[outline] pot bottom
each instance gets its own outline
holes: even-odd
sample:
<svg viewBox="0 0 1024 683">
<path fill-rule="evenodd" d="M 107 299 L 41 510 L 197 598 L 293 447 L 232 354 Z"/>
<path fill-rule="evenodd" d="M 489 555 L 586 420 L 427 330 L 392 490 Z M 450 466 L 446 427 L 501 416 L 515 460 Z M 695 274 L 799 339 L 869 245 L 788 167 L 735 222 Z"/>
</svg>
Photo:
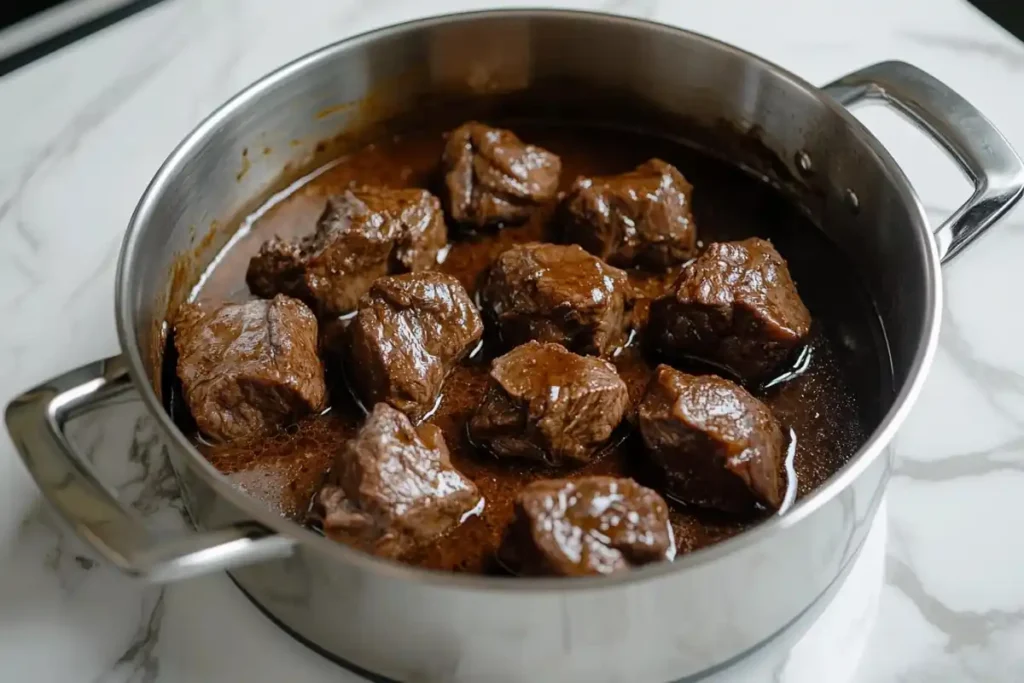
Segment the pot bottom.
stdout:
<svg viewBox="0 0 1024 683">
<path fill-rule="evenodd" d="M 817 600 L 788 624 L 764 641 L 731 659 L 701 674 L 665 683 L 738 683 L 750 681 L 771 680 L 787 683 L 815 683 L 824 680 L 840 683 L 852 680 L 873 624 L 884 579 L 884 566 L 887 531 L 886 504 L 884 498 L 875 515 L 871 528 L 856 557 Z M 232 580 L 242 593 L 273 623 L 312 651 L 337 664 L 351 674 L 340 680 L 346 683 L 402 683 L 366 670 L 320 647 L 280 621 L 251 594 L 229 573 Z"/>
</svg>

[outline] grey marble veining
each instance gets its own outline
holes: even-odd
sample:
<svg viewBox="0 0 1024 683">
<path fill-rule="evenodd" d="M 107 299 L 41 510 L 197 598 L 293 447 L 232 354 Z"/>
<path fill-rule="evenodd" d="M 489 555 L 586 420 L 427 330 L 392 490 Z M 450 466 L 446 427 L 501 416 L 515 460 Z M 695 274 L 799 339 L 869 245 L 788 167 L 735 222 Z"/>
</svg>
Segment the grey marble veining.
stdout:
<svg viewBox="0 0 1024 683">
<path fill-rule="evenodd" d="M 0 398 L 4 399 L 55 373 L 116 352 L 112 310 L 113 271 L 122 232 L 137 199 L 166 154 L 207 112 L 259 75 L 320 45 L 381 25 L 444 11 L 534 3 L 463 0 L 305 0 L 300 4 L 263 0 L 169 1 L 0 80 L 0 130 L 6 131 L 0 165 L 0 307 L 5 323 L 0 339 Z M 1020 317 L 1016 280 L 1024 247 L 1024 210 L 1018 209 L 991 235 L 975 244 L 946 271 L 945 321 L 936 362 L 917 407 L 897 438 L 898 460 L 886 505 L 888 526 L 884 586 L 866 569 L 848 608 L 828 614 L 813 641 L 764 674 L 767 681 L 839 680 L 852 673 L 863 642 L 867 648 L 854 680 L 862 682 L 1024 681 L 1024 538 L 1020 533 L 1024 481 L 1024 318 Z M 100 563 L 44 508 L 5 435 L 0 442 L 0 670 L 17 680 L 173 683 L 270 680 L 349 681 L 337 668 L 276 630 L 223 575 L 160 588 L 131 582 Z M 1024 48 L 961 0 L 869 0 L 841 5 L 806 0 L 766 3 L 755 0 L 564 0 L 551 6 L 602 9 L 679 25 L 740 45 L 820 84 L 874 61 L 896 58 L 918 64 L 952 86 L 990 116 L 1018 149 L 1024 149 Z M 124 501 L 168 534 L 185 530 L 173 478 L 152 425 L 136 403 L 125 401 L 77 427 L 74 436 Z M 865 112 L 863 118 L 905 168 L 936 224 L 966 197 L 967 185 L 950 161 L 898 119 Z"/>
</svg>

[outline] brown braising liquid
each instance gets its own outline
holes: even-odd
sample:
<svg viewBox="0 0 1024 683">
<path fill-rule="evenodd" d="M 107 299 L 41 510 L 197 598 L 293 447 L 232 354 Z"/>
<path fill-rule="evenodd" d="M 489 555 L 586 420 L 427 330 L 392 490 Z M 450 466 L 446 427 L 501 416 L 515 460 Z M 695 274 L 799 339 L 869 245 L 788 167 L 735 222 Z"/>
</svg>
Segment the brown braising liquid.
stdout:
<svg viewBox="0 0 1024 683">
<path fill-rule="evenodd" d="M 578 174 L 609 174 L 625 171 L 654 156 L 675 164 L 693 185 L 693 210 L 701 244 L 756 235 L 770 239 L 787 260 L 801 295 L 815 319 L 809 353 L 784 380 L 756 392 L 795 440 L 795 480 L 787 478 L 799 498 L 820 485 L 852 456 L 880 418 L 887 384 L 884 337 L 871 304 L 849 263 L 810 221 L 773 188 L 724 163 L 672 141 L 639 133 L 533 123 L 490 121 L 514 129 L 521 138 L 560 154 L 563 164 L 562 184 L 566 188 Z M 648 469 L 643 447 L 627 418 L 612 444 L 594 463 L 569 472 L 499 460 L 469 443 L 465 423 L 482 400 L 490 360 L 502 352 L 487 334 L 483 348 L 449 375 L 439 407 L 430 420 L 442 429 L 455 465 L 475 482 L 486 500 L 485 510 L 443 539 L 404 560 L 427 568 L 501 573 L 494 554 L 511 519 L 514 496 L 525 484 L 538 478 L 603 474 L 630 477 L 659 490 L 659 478 Z M 270 236 L 291 237 L 311 232 L 327 197 L 352 183 L 437 188 L 436 172 L 443 145 L 442 130 L 431 130 L 380 141 L 327 166 L 305 184 L 297 183 L 285 197 L 278 196 L 246 220 L 237 236 L 217 258 L 198 289 L 198 298 L 216 303 L 250 298 L 244 278 L 248 261 Z M 257 444 L 211 445 L 196 439 L 203 454 L 238 486 L 286 516 L 305 522 L 310 502 L 342 444 L 356 431 L 363 415 L 338 376 L 328 376 L 333 404 L 327 413 L 309 419 Z M 463 235 L 450 228 L 451 245 L 440 269 L 459 278 L 472 294 L 481 274 L 495 256 L 515 242 L 549 240 L 553 210 L 538 212 L 527 224 L 483 235 Z M 674 504 L 672 516 L 680 554 L 732 536 L 758 520 L 738 520 Z M 644 358 L 635 342 L 613 358 L 636 404 L 656 362 Z M 630 277 L 645 295 L 656 296 L 674 279 L 673 273 L 655 276 L 634 272 Z M 169 381 L 171 406 L 184 428 L 193 430 Z M 693 372 L 708 371 L 697 365 L 679 368 Z M 645 302 L 639 303 L 637 315 L 644 316 Z M 167 358 L 173 376 L 173 352 Z"/>
</svg>

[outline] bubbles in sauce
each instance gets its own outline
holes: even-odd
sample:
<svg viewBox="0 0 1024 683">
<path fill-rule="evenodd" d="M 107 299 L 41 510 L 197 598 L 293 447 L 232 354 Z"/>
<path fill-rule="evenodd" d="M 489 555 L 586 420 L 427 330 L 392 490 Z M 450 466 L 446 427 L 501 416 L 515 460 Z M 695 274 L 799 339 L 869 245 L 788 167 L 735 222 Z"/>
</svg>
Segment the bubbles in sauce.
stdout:
<svg viewBox="0 0 1024 683">
<path fill-rule="evenodd" d="M 756 235 L 770 239 L 787 260 L 799 290 L 815 320 L 809 344 L 788 369 L 753 393 L 767 404 L 788 433 L 785 475 L 788 486 L 781 514 L 836 472 L 860 448 L 888 402 L 887 354 L 877 316 L 851 265 L 809 220 L 774 189 L 732 167 L 666 139 L 643 134 L 526 122 L 496 121 L 516 131 L 523 140 L 540 145 L 562 156 L 564 189 L 580 174 L 607 174 L 625 171 L 654 156 L 675 164 L 694 186 L 693 212 L 702 245 Z M 504 350 L 489 330 L 482 344 L 447 379 L 442 397 L 428 419 L 443 431 L 454 465 L 475 482 L 487 503 L 449 535 L 403 559 L 430 568 L 503 574 L 495 554 L 512 516 L 514 499 L 524 485 L 541 478 L 592 475 L 628 476 L 659 491 L 663 489 L 627 416 L 603 455 L 583 467 L 569 471 L 499 460 L 469 443 L 465 424 L 482 400 L 490 361 Z M 354 183 L 436 189 L 436 169 L 443 145 L 440 129 L 396 137 L 367 147 L 319 169 L 272 198 L 244 222 L 242 228 L 217 257 L 192 293 L 199 299 L 217 303 L 249 299 L 244 277 L 248 262 L 264 240 L 276 235 L 286 239 L 311 232 L 328 196 Z M 212 445 L 195 437 L 200 451 L 236 485 L 284 515 L 305 522 L 313 496 L 342 445 L 357 429 L 365 413 L 348 391 L 338 368 L 327 368 L 333 409 L 255 444 Z M 492 259 L 514 243 L 549 239 L 553 206 L 537 212 L 525 225 L 482 234 L 461 234 L 450 227 L 451 242 L 437 268 L 456 277 L 475 295 L 479 278 Z M 672 504 L 673 533 L 680 554 L 720 541 L 758 522 Z M 636 406 L 657 362 L 644 358 L 634 336 L 611 356 Z M 673 282 L 679 269 L 666 273 L 630 272 L 630 279 L 641 297 L 634 311 L 637 324 L 643 324 L 648 302 Z M 167 381 L 169 407 L 183 429 L 194 433 L 194 426 L 180 408 L 174 381 Z M 174 379 L 173 345 L 168 345 L 166 378 Z M 688 372 L 711 372 L 706 364 L 676 365 Z"/>
</svg>

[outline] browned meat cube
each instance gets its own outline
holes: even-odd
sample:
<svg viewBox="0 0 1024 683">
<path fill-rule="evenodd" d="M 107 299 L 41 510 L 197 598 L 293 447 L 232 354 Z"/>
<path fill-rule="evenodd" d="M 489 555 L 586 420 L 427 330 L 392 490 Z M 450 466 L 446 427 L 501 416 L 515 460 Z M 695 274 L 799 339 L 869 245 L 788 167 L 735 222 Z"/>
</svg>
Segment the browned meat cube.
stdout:
<svg viewBox="0 0 1024 683">
<path fill-rule="evenodd" d="M 784 444 L 781 428 L 768 408 L 740 386 L 714 375 L 694 376 L 660 365 L 638 409 L 639 428 L 650 457 L 665 474 L 667 482 L 666 494 L 688 504 L 735 513 L 749 513 L 761 506 L 776 510 L 779 506 L 784 492 L 781 472 Z"/>
<path fill-rule="evenodd" d="M 483 335 L 483 324 L 473 302 L 459 281 L 451 276 L 434 272 L 424 272 L 379 278 L 370 288 L 349 328 L 348 359 L 346 370 L 349 382 L 365 405 L 387 402 L 416 421 L 433 408 L 440 396 L 443 381 L 453 366 L 469 353 Z"/>
<path fill-rule="evenodd" d="M 725 367 L 744 381 L 753 382 L 766 379 L 809 337 L 812 317 L 800 298 L 785 261 L 768 241 L 756 237 L 738 242 L 713 243 L 701 256 L 685 267 L 670 292 L 651 303 L 646 338 L 654 350 L 669 357 L 697 357 Z"/>
<path fill-rule="evenodd" d="M 637 266 L 653 269 L 663 269 L 686 261 L 696 254 L 696 231 L 691 211 L 692 187 L 675 167 L 658 159 L 651 159 L 630 172 L 612 176 L 578 178 L 561 202 L 560 221 L 565 241 L 577 244 L 610 264 L 625 268 Z"/>
<path fill-rule="evenodd" d="M 483 403 L 469 423 L 470 437 L 499 457 L 516 457 L 540 460 L 556 466 L 587 463 L 607 441 L 623 417 L 628 401 L 627 388 L 612 364 L 598 358 L 577 355 L 556 344 L 531 341 L 494 360 L 490 372 L 490 386 Z"/>
<path fill-rule="evenodd" d="M 404 414 L 385 404 L 376 405 L 354 439 L 347 442 L 338 456 L 331 473 L 331 482 L 324 486 L 317 498 L 314 513 L 320 517 L 325 530 L 376 554 L 394 558 L 453 529 L 469 516 L 482 511 L 484 502 L 475 485 L 451 465 L 448 450 L 440 430 L 429 423 L 415 428 Z"/>
<path fill-rule="evenodd" d="M 500 553 L 503 560 L 514 571 L 528 575 L 574 576 L 610 574 L 650 563 L 675 559 L 675 545 L 666 503 L 655 491 L 639 485 L 631 479 L 593 476 L 570 480 L 542 480 L 524 487 L 516 503 L 516 516 Z"/>
<path fill-rule="evenodd" d="M 623 341 L 630 319 L 633 297 L 628 278 L 623 271 L 607 265 L 578 246 L 529 243 L 515 246 L 500 254 L 489 270 L 481 292 L 485 310 L 497 325 L 504 343 L 513 346 L 532 340 L 558 343 L 575 352 L 598 355 L 605 354 Z"/>
<path fill-rule="evenodd" d="M 250 262 L 246 277 L 251 291 L 260 296 L 269 297 L 277 293 L 289 294 L 305 301 L 324 317 L 338 316 L 354 309 L 373 281 L 383 275 L 428 269 L 436 262 L 438 252 L 448 239 L 439 200 L 424 190 L 363 187 L 329 198 L 313 234 L 292 243 L 275 238 L 266 242 Z"/>
<path fill-rule="evenodd" d="M 559 157 L 541 148 L 525 144 L 511 131 L 489 127 L 478 122 L 468 122 L 449 134 L 442 160 L 445 179 L 447 206 L 453 221 L 476 228 L 505 224 L 513 224 L 525 221 L 537 206 L 554 199 L 558 187 L 561 165 Z"/>
<path fill-rule="evenodd" d="M 316 306 L 315 302 L 305 283 L 305 271 L 308 258 L 316 249 L 317 239 L 322 239 L 319 232 L 296 241 L 286 241 L 275 236 L 262 244 L 256 256 L 251 259 L 246 274 L 247 285 L 252 293 L 269 299 L 279 293 L 285 293 Z"/>
<path fill-rule="evenodd" d="M 183 386 L 185 400 L 202 434 L 211 440 L 224 441 L 267 435 L 307 414 L 324 409 L 326 396 L 323 368 L 317 353 L 318 322 L 307 306 L 296 299 L 280 295 L 271 300 L 255 300 L 240 304 L 229 304 L 211 312 L 196 304 L 184 304 L 179 310 L 175 325 L 175 346 L 178 354 L 177 371 Z"/>
</svg>

